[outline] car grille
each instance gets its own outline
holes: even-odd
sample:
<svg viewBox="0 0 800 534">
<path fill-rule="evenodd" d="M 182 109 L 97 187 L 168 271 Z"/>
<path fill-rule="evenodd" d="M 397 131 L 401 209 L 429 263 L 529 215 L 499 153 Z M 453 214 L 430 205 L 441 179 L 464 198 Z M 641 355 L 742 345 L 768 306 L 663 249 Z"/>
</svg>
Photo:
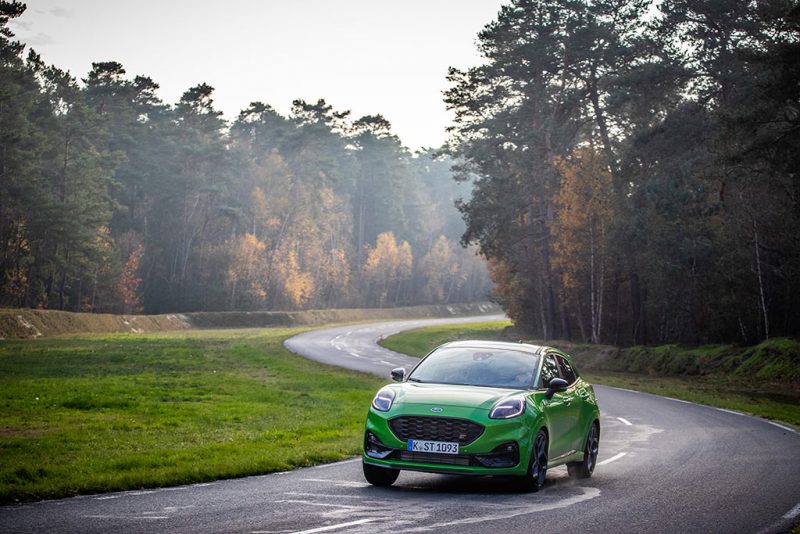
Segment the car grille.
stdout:
<svg viewBox="0 0 800 534">
<path fill-rule="evenodd" d="M 389 420 L 389 426 L 392 431 L 399 439 L 406 441 L 410 439 L 451 442 L 456 442 L 462 445 L 468 445 L 477 439 L 484 431 L 483 425 L 463 419 L 429 416 L 401 416 Z"/>
<path fill-rule="evenodd" d="M 467 466 L 471 465 L 470 457 L 465 455 L 448 455 L 431 453 L 413 452 L 401 451 L 399 454 L 399 459 L 403 461 L 423 463 L 431 463 L 452 465 Z"/>
</svg>

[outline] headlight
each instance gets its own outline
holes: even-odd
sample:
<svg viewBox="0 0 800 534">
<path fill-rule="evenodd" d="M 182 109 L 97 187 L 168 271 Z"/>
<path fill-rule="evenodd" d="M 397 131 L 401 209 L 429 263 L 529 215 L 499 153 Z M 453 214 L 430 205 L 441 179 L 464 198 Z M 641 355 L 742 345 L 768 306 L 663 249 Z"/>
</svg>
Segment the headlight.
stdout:
<svg viewBox="0 0 800 534">
<path fill-rule="evenodd" d="M 391 407 L 396 394 L 394 392 L 391 388 L 384 387 L 376 394 L 372 402 L 372 407 L 379 411 L 384 412 L 388 411 Z"/>
<path fill-rule="evenodd" d="M 493 407 L 489 415 L 490 418 L 495 419 L 509 419 L 521 415 L 525 410 L 525 403 L 523 399 L 515 398 L 500 401 Z"/>
</svg>

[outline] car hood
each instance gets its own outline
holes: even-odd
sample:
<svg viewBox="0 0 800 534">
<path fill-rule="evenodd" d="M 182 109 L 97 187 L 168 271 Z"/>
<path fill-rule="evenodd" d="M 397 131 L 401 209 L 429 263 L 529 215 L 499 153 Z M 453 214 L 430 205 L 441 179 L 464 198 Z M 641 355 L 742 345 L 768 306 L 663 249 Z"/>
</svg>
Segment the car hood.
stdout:
<svg viewBox="0 0 800 534">
<path fill-rule="evenodd" d="M 395 404 L 432 404 L 444 406 L 456 406 L 478 408 L 488 410 L 500 399 L 522 393 L 518 390 L 476 386 L 433 384 L 422 384 L 406 382 L 397 388 Z"/>
</svg>

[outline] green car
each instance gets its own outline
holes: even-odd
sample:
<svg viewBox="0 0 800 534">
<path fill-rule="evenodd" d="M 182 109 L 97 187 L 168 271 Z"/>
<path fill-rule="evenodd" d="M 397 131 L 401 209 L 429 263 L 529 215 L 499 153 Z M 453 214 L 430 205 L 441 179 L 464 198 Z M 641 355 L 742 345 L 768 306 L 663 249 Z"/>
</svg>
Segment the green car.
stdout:
<svg viewBox="0 0 800 534">
<path fill-rule="evenodd" d="M 364 439 L 363 469 L 366 480 L 375 486 L 390 486 L 397 478 L 400 470 L 467 475 L 514 476 L 524 490 L 538 491 L 544 483 L 548 468 L 566 464 L 572 477 L 590 478 L 597 460 L 600 431 L 598 406 L 592 386 L 581 379 L 570 357 L 554 348 L 504 342 L 460 341 L 445 344 L 432 351 L 408 374 L 401 368 L 392 371 L 391 376 L 397 382 L 380 389 L 374 398 L 367 418 Z"/>
</svg>

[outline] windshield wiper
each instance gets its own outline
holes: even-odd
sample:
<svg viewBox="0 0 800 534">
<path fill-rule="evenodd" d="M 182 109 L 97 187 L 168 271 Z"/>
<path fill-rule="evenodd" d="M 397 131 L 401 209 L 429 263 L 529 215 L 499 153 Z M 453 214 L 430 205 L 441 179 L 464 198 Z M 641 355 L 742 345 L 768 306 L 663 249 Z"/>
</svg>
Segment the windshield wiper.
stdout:
<svg viewBox="0 0 800 534">
<path fill-rule="evenodd" d="M 408 378 L 408 381 L 419 383 L 424 383 L 424 381 L 420 379 L 411 377 L 413 378 Z"/>
</svg>

